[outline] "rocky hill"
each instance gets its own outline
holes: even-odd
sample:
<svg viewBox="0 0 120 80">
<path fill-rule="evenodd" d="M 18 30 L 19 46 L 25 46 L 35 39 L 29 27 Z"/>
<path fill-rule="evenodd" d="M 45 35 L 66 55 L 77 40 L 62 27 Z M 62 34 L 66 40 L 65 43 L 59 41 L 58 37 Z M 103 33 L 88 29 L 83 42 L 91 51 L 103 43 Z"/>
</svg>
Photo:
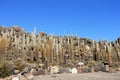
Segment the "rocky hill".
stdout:
<svg viewBox="0 0 120 80">
<path fill-rule="evenodd" d="M 36 33 L 36 30 L 34 29 L 33 33 L 27 33 L 22 29 L 20 27 L 14 26 L 10 28 L 6 28 L 1 26 L 0 29 L 0 64 L 1 64 L 0 66 L 2 66 L 2 64 L 7 63 L 16 68 L 22 70 L 24 67 L 29 65 L 33 63 L 36 64 L 44 64 L 45 68 L 47 68 L 52 65 L 60 65 L 66 67 L 68 66 L 73 67 L 78 62 L 82 62 L 89 66 L 93 66 L 98 62 L 102 62 L 107 64 L 112 67 L 120 66 L 120 38 L 119 38 L 112 42 L 108 42 L 107 40 L 99 41 L 97 41 L 85 38 L 80 38 L 76 36 L 60 36 L 48 35 L 45 33 L 44 32 Z"/>
</svg>

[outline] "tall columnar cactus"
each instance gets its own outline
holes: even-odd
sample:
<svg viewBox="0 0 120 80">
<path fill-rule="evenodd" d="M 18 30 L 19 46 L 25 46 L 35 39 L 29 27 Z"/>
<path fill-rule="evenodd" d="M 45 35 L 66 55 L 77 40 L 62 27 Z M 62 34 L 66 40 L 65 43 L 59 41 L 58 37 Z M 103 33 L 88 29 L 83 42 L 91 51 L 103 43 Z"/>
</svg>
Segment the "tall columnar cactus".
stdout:
<svg viewBox="0 0 120 80">
<path fill-rule="evenodd" d="M 24 47 L 26 45 L 25 42 L 26 38 L 25 37 L 25 33 L 22 37 L 22 38 L 23 43 L 22 41 Z"/>
<path fill-rule="evenodd" d="M 82 60 L 81 59 L 80 54 L 80 47 L 78 45 L 77 49 L 78 55 L 78 61 Z"/>
<path fill-rule="evenodd" d="M 32 45 L 36 45 L 36 27 L 34 27 L 34 31 L 31 35 L 32 39 Z"/>
<path fill-rule="evenodd" d="M 8 41 L 7 38 L 0 38 L 0 64 L 5 63 L 6 59 L 6 50 L 8 45 Z"/>
<path fill-rule="evenodd" d="M 36 44 L 34 47 L 34 53 L 33 51 L 34 55 L 34 60 L 37 61 L 39 60 L 39 45 Z"/>
<path fill-rule="evenodd" d="M 47 61 L 47 66 L 50 66 L 50 58 L 51 60 L 50 56 L 51 58 L 50 53 L 50 47 L 47 43 L 46 47 L 46 51 Z"/>
<path fill-rule="evenodd" d="M 115 45 L 115 49 L 117 56 L 118 63 L 120 60 L 120 53 L 119 49 L 117 45 Z"/>
<path fill-rule="evenodd" d="M 111 53 L 111 43 L 106 43 L 106 52 L 108 56 L 108 63 L 110 66 L 112 62 Z"/>
<path fill-rule="evenodd" d="M 73 41 L 70 45 L 69 52 L 70 50 L 70 58 L 73 62 L 74 58 L 74 46 Z"/>
<path fill-rule="evenodd" d="M 27 45 L 31 44 L 30 43 L 30 40 L 29 35 L 26 40 Z"/>
<path fill-rule="evenodd" d="M 50 50 L 50 61 L 52 64 L 53 60 L 53 48 L 54 48 L 53 44 L 54 42 L 53 35 L 49 37 L 49 39 L 48 43 L 50 47 L 49 46 Z"/>
</svg>

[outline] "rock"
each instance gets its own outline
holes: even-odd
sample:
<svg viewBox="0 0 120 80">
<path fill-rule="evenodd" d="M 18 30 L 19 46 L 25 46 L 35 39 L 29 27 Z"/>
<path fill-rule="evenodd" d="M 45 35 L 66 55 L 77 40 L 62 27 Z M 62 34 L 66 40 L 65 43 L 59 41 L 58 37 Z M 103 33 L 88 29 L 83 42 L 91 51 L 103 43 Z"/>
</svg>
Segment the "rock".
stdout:
<svg viewBox="0 0 120 80">
<path fill-rule="evenodd" d="M 27 74 L 24 74 L 24 76 L 26 79 L 27 80 L 32 80 L 33 76 L 34 78 L 33 74 L 29 73 L 25 73 Z"/>
<path fill-rule="evenodd" d="M 91 67 L 90 70 L 90 72 L 95 72 L 94 67 Z"/>
<path fill-rule="evenodd" d="M 83 72 L 90 72 L 90 68 L 87 66 L 83 66 L 81 67 L 82 71 Z"/>
<path fill-rule="evenodd" d="M 82 73 L 82 71 L 81 66 L 78 66 L 77 69 L 78 73 Z"/>
<path fill-rule="evenodd" d="M 43 69 L 44 64 L 39 64 L 39 67 Z"/>
<path fill-rule="evenodd" d="M 18 70 L 14 70 L 14 73 L 17 74 L 21 71 Z"/>
<path fill-rule="evenodd" d="M 71 73 L 72 72 L 71 67 L 70 69 L 69 67 L 65 69 L 66 74 L 67 73 Z"/>
<path fill-rule="evenodd" d="M 78 72 L 76 68 L 74 68 L 70 71 L 72 71 L 72 73 L 78 73 Z"/>
<path fill-rule="evenodd" d="M 18 76 L 14 77 L 10 80 L 20 80 Z"/>
<path fill-rule="evenodd" d="M 44 75 L 44 72 L 42 68 L 41 70 L 39 70 L 35 72 L 34 73 L 33 75 L 35 76 Z"/>
<path fill-rule="evenodd" d="M 109 72 L 109 65 L 105 65 L 105 71 L 108 72 Z"/>
<path fill-rule="evenodd" d="M 116 73 L 117 72 L 116 69 L 110 67 L 109 70 L 110 73 Z"/>
<path fill-rule="evenodd" d="M 10 80 L 14 77 L 16 77 L 16 75 L 12 75 L 8 77 L 6 77 L 6 80 Z"/>
<path fill-rule="evenodd" d="M 59 67 L 57 66 L 51 66 L 50 69 L 50 73 L 53 74 L 59 73 Z"/>
<path fill-rule="evenodd" d="M 31 74 L 35 74 L 36 71 L 33 67 L 30 71 Z"/>
<path fill-rule="evenodd" d="M 59 73 L 63 73 L 64 72 L 64 68 L 61 66 L 60 65 L 59 72 Z"/>
<path fill-rule="evenodd" d="M 45 75 L 48 75 L 49 74 L 47 69 L 44 69 L 45 73 Z"/>
<path fill-rule="evenodd" d="M 79 62 L 78 61 L 77 66 L 83 66 L 85 64 L 83 62 Z"/>
<path fill-rule="evenodd" d="M 26 67 L 22 70 L 25 72 L 30 72 L 30 68 L 28 67 Z"/>
<path fill-rule="evenodd" d="M 17 58 L 17 61 L 21 62 L 23 60 L 20 58 L 21 57 Z"/>
<path fill-rule="evenodd" d="M 27 78 L 21 75 L 18 75 L 19 80 L 29 80 Z"/>
<path fill-rule="evenodd" d="M 102 71 L 106 72 L 105 67 L 105 65 L 103 63 L 99 63 L 95 65 L 97 66 L 94 67 L 94 69 L 96 72 L 101 71 Z"/>
<path fill-rule="evenodd" d="M 37 68 L 39 66 L 37 64 L 33 63 L 31 64 L 27 64 L 32 68 Z"/>
<path fill-rule="evenodd" d="M 116 70 L 120 72 L 120 67 Z"/>
</svg>

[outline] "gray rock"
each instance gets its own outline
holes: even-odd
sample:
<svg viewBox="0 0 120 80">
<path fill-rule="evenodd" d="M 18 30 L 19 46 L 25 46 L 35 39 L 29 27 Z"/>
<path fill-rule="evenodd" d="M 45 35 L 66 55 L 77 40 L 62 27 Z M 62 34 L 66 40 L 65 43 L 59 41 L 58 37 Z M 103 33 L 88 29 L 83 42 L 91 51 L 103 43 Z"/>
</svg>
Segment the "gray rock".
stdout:
<svg viewBox="0 0 120 80">
<path fill-rule="evenodd" d="M 86 73 L 90 72 L 90 68 L 87 66 L 82 66 L 81 70 L 82 68 L 82 72 L 86 72 Z"/>
<path fill-rule="evenodd" d="M 35 74 L 36 71 L 33 67 L 30 71 L 31 74 Z"/>
<path fill-rule="evenodd" d="M 34 74 L 32 75 L 36 76 L 41 75 L 45 75 L 45 73 L 44 69 L 41 69 L 41 70 L 34 72 Z"/>
<path fill-rule="evenodd" d="M 72 72 L 71 67 L 70 69 L 69 67 L 65 69 L 66 74 L 67 73 L 71 73 Z"/>
<path fill-rule="evenodd" d="M 101 71 L 105 71 L 103 72 L 107 71 L 105 69 L 105 65 L 102 63 L 97 64 L 94 68 L 94 69 L 96 72 Z"/>
</svg>

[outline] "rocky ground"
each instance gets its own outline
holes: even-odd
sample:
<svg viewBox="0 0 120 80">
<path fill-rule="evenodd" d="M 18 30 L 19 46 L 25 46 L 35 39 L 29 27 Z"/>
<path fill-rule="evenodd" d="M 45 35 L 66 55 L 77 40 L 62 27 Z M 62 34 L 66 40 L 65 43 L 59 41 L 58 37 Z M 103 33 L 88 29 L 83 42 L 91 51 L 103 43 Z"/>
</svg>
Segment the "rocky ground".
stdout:
<svg viewBox="0 0 120 80">
<path fill-rule="evenodd" d="M 23 75 L 25 76 L 19 75 L 13 75 L 4 79 L 1 79 L 0 77 L 0 80 L 120 80 L 120 72 L 113 73 L 99 72 L 94 72 L 90 73 L 83 73 L 77 74 L 67 73 L 57 74 L 45 75 L 33 76 L 29 74 Z"/>
<path fill-rule="evenodd" d="M 74 74 L 65 74 L 67 73 L 63 74 L 59 74 L 47 75 L 42 75 L 33 77 L 33 80 L 120 80 L 120 72 L 115 73 L 111 73 L 99 72 L 96 72 L 92 73 L 88 73 Z"/>
</svg>

